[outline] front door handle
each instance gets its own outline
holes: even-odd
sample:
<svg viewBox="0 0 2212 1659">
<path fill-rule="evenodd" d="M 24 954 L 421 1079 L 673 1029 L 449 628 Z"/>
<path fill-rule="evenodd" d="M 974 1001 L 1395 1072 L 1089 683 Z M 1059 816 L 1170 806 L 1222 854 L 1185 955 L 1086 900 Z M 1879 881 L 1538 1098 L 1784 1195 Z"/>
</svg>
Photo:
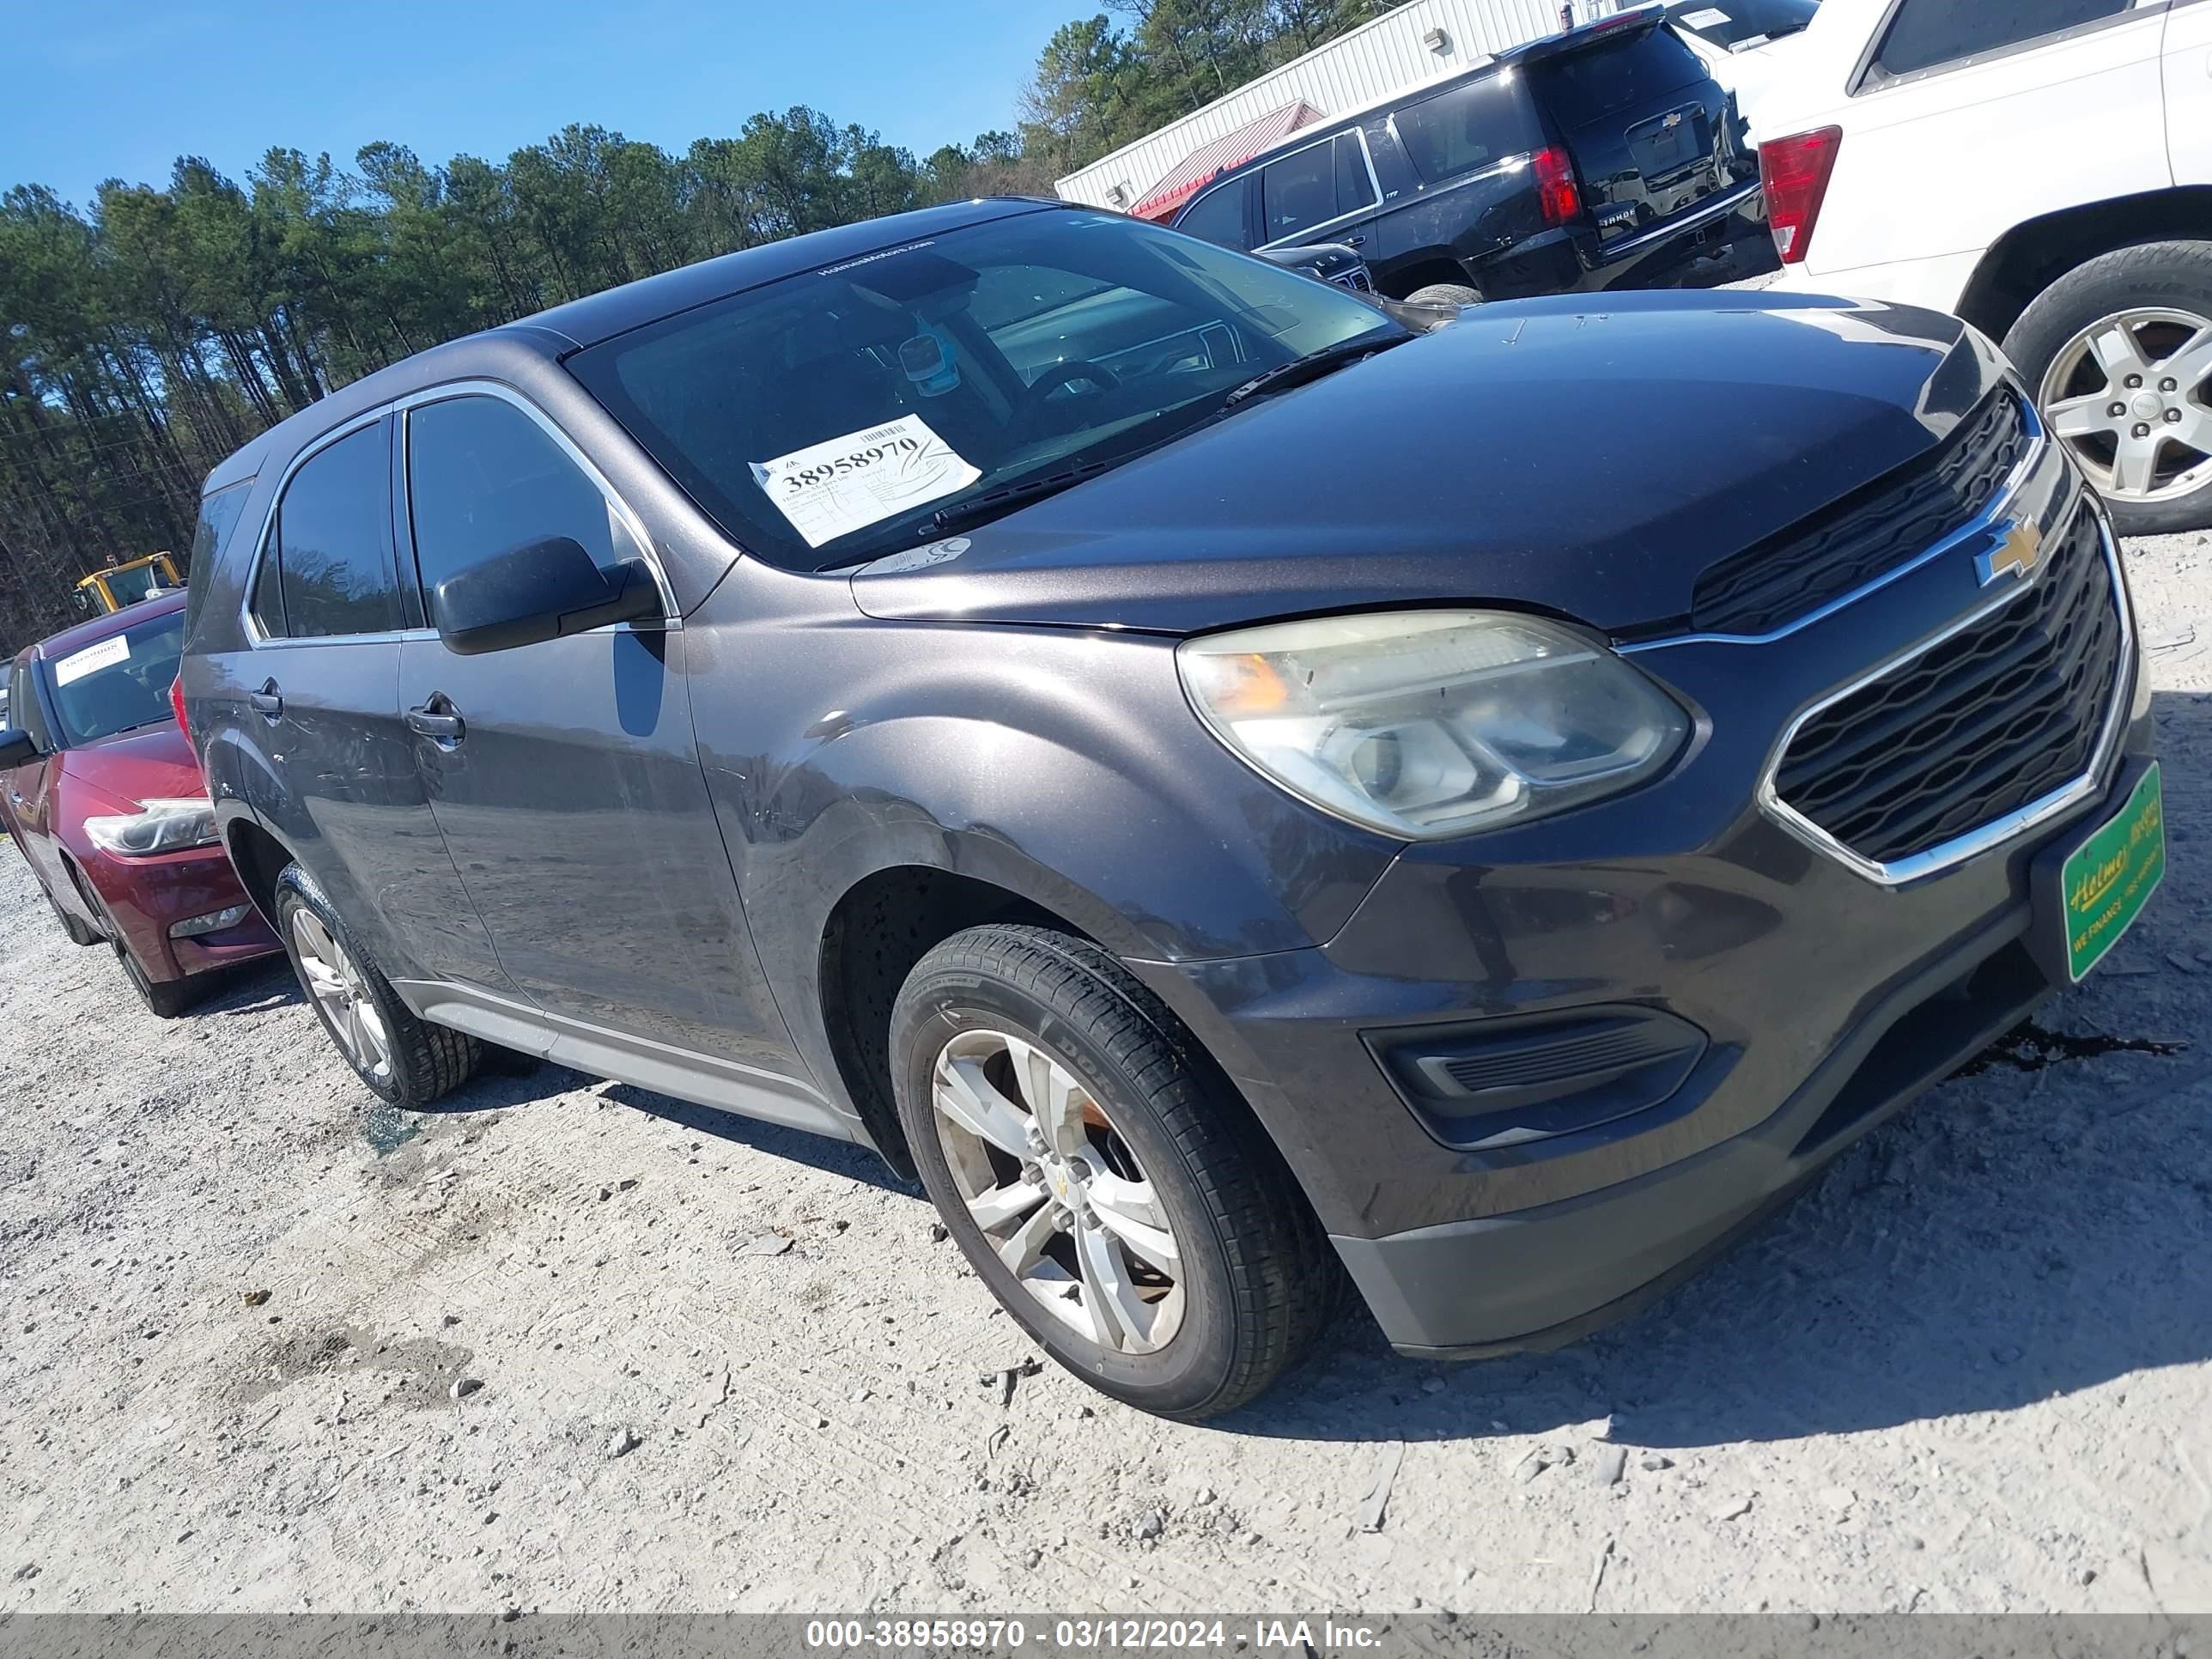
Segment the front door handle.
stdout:
<svg viewBox="0 0 2212 1659">
<path fill-rule="evenodd" d="M 265 681 L 262 689 L 247 693 L 248 702 L 258 712 L 273 722 L 283 715 L 283 702 L 276 683 L 272 678 Z"/>
<path fill-rule="evenodd" d="M 1364 245 L 1366 238 L 1364 233 L 1349 236 L 1343 239 L 1346 245 L 1356 247 Z"/>
<path fill-rule="evenodd" d="M 441 693 L 432 696 L 427 703 L 409 709 L 405 716 L 406 725 L 415 732 L 447 744 L 459 742 L 466 736 L 465 721 L 450 701 Z"/>
</svg>

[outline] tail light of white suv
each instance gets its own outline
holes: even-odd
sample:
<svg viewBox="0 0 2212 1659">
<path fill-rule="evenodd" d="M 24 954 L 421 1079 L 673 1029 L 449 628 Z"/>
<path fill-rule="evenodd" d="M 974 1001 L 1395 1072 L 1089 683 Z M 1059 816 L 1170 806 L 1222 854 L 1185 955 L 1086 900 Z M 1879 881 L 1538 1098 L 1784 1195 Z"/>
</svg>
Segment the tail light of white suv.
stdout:
<svg viewBox="0 0 2212 1659">
<path fill-rule="evenodd" d="M 1810 131 L 1765 141 L 1759 146 L 1761 170 L 1770 226 L 1780 260 L 1786 264 L 1804 261 L 1841 144 L 1841 127 L 1830 125 Z"/>
</svg>

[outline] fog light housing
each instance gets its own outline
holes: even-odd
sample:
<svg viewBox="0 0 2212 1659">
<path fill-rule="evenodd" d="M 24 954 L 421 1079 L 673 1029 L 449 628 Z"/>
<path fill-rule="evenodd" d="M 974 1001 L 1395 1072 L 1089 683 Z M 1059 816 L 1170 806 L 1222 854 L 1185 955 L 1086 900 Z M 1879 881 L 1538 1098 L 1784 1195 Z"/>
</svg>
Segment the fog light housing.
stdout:
<svg viewBox="0 0 2212 1659">
<path fill-rule="evenodd" d="M 220 932 L 238 925 L 245 919 L 251 908 L 249 903 L 241 902 L 216 912 L 179 921 L 169 927 L 168 934 L 172 939 L 180 939 Z"/>
<path fill-rule="evenodd" d="M 1683 1089 L 1711 1047 L 1704 1030 L 1656 1008 L 1625 1005 L 1362 1034 L 1401 1097 L 1431 1135 L 1448 1146 L 1466 1152 L 1492 1152 L 1590 1131 L 1664 1104 Z"/>
</svg>

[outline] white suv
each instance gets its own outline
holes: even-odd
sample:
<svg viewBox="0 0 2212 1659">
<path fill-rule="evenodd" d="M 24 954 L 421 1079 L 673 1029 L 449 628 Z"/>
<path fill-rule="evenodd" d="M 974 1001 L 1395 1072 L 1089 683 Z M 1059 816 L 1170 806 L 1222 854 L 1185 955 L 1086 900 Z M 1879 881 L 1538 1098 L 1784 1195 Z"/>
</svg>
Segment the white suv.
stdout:
<svg viewBox="0 0 2212 1659">
<path fill-rule="evenodd" d="M 1753 110 L 1784 287 L 1905 302 L 1954 312 L 2004 344 L 2056 431 L 2069 442 L 2130 534 L 2212 525 L 2212 0 L 1826 0 Z"/>
</svg>

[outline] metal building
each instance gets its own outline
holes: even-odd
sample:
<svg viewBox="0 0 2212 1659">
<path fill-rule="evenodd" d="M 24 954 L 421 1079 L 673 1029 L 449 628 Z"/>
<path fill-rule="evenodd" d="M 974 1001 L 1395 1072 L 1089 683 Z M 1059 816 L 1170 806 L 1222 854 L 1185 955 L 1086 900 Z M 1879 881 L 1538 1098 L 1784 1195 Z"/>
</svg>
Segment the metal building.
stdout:
<svg viewBox="0 0 2212 1659">
<path fill-rule="evenodd" d="M 1474 68 L 1498 51 L 1559 29 L 1563 0 L 1407 0 L 1406 3 L 1055 182 L 1061 198 L 1128 211 L 1171 196 L 1176 203 L 1188 194 L 1186 162 L 1205 149 L 1206 174 L 1243 161 L 1279 139 L 1310 110 L 1307 119 L 1322 118 L 1370 106 L 1409 87 Z M 1567 0 L 1577 23 L 1616 10 L 1616 0 Z"/>
</svg>

